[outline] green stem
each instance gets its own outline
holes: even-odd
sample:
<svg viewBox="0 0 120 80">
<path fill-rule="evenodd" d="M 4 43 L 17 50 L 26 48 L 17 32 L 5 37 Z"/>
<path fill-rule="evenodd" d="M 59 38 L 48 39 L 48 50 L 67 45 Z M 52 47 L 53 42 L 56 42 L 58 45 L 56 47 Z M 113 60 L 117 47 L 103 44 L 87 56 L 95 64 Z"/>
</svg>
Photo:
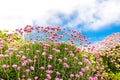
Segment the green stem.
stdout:
<svg viewBox="0 0 120 80">
<path fill-rule="evenodd" d="M 5 69 L 4 70 L 4 71 L 7 77 L 7 80 L 9 80 L 9 77 Z"/>
<path fill-rule="evenodd" d="M 11 54 L 9 58 L 10 62 L 9 63 L 11 67 Z"/>
</svg>

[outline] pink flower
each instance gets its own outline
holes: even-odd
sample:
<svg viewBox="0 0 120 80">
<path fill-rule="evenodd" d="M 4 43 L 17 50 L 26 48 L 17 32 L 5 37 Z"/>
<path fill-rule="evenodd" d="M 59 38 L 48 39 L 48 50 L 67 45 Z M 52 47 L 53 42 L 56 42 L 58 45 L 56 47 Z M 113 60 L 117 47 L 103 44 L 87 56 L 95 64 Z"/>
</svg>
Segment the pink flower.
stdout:
<svg viewBox="0 0 120 80">
<path fill-rule="evenodd" d="M 85 72 L 85 69 L 83 68 L 80 69 L 82 70 L 80 71 Z"/>
<path fill-rule="evenodd" d="M 32 32 L 33 28 L 32 26 L 28 25 L 24 28 L 24 32 L 28 32 L 26 33 Z"/>
<path fill-rule="evenodd" d="M 3 63 L 2 68 L 6 68 L 8 66 L 4 64 Z"/>
<path fill-rule="evenodd" d="M 54 45 L 57 46 L 58 46 L 62 43 L 60 42 L 58 42 Z"/>
<path fill-rule="evenodd" d="M 75 74 L 75 77 L 78 78 L 81 76 L 79 74 Z"/>
<path fill-rule="evenodd" d="M 94 80 L 94 78 L 90 77 L 89 76 L 89 80 Z"/>
<path fill-rule="evenodd" d="M 40 26 L 37 26 L 36 29 L 36 30 L 39 34 L 40 30 Z"/>
<path fill-rule="evenodd" d="M 27 57 L 23 55 L 21 59 L 21 60 L 25 60 L 26 58 Z"/>
<path fill-rule="evenodd" d="M 38 78 L 38 76 L 35 76 L 34 79 L 37 80 Z"/>
<path fill-rule="evenodd" d="M 58 62 L 61 63 L 62 61 L 62 59 L 58 59 Z"/>
<path fill-rule="evenodd" d="M 98 77 L 94 77 L 94 80 L 98 80 Z"/>
<path fill-rule="evenodd" d="M 79 65 L 82 65 L 82 62 L 78 62 Z"/>
<path fill-rule="evenodd" d="M 0 78 L 0 80 L 4 80 L 6 79 Z"/>
<path fill-rule="evenodd" d="M 2 68 L 8 69 L 10 66 L 5 64 L 4 65 L 3 63 Z"/>
<path fill-rule="evenodd" d="M 46 52 L 43 52 L 42 55 L 45 56 L 46 56 Z"/>
<path fill-rule="evenodd" d="M 83 76 L 83 72 L 79 72 L 79 75 L 82 76 Z"/>
<path fill-rule="evenodd" d="M 48 32 L 48 29 L 44 29 L 43 32 L 46 32 L 44 33 Z"/>
<path fill-rule="evenodd" d="M 67 68 L 69 68 L 69 65 L 66 63 L 64 63 L 64 67 Z"/>
<path fill-rule="evenodd" d="M 36 53 L 39 53 L 40 51 L 41 50 L 36 50 Z"/>
<path fill-rule="evenodd" d="M 10 66 L 8 65 L 6 66 L 7 70 Z"/>
<path fill-rule="evenodd" d="M 45 69 L 44 66 L 41 66 L 40 69 L 43 70 Z"/>
<path fill-rule="evenodd" d="M 69 41 L 73 44 L 74 44 L 74 41 L 72 40 Z"/>
<path fill-rule="evenodd" d="M 60 34 L 59 39 L 62 39 L 63 37 L 63 35 L 61 35 Z"/>
<path fill-rule="evenodd" d="M 78 60 L 78 58 L 76 57 L 74 57 L 74 60 Z"/>
<path fill-rule="evenodd" d="M 0 59 L 3 58 L 4 58 L 3 54 L 0 54 Z"/>
<path fill-rule="evenodd" d="M 78 31 L 72 30 L 73 33 L 76 33 Z"/>
<path fill-rule="evenodd" d="M 88 65 L 87 67 L 86 65 L 85 70 L 88 71 L 89 69 Z"/>
<path fill-rule="evenodd" d="M 53 56 L 51 55 L 49 55 L 48 59 L 51 60 L 52 60 Z"/>
<path fill-rule="evenodd" d="M 65 56 L 64 59 L 66 62 L 68 60 Z"/>
<path fill-rule="evenodd" d="M 76 48 L 76 52 L 79 53 L 81 49 L 80 48 Z"/>
<path fill-rule="evenodd" d="M 60 50 L 56 50 L 57 53 L 60 53 Z"/>
<path fill-rule="evenodd" d="M 74 54 L 72 53 L 69 54 L 71 55 L 69 56 L 74 57 Z"/>
<path fill-rule="evenodd" d="M 104 66 L 103 66 L 99 69 L 104 70 Z"/>
<path fill-rule="evenodd" d="M 50 74 L 48 74 L 46 75 L 48 80 L 52 79 L 51 78 Z"/>
<path fill-rule="evenodd" d="M 11 67 L 9 66 L 8 64 L 6 67 L 7 69 Z"/>
<path fill-rule="evenodd" d="M 32 66 L 29 67 L 31 68 L 29 69 L 34 70 L 34 67 Z"/>
<path fill-rule="evenodd" d="M 68 49 L 69 48 L 65 48 L 63 49 L 67 51 Z"/>
<path fill-rule="evenodd" d="M 54 33 L 53 36 L 58 36 L 58 34 Z"/>
<path fill-rule="evenodd" d="M 36 56 L 35 54 L 34 59 L 37 59 L 37 55 Z"/>
<path fill-rule="evenodd" d="M 11 51 L 14 49 L 10 47 L 8 50 Z"/>
<path fill-rule="evenodd" d="M 48 65 L 48 68 L 52 68 L 52 65 Z"/>
<path fill-rule="evenodd" d="M 59 78 L 55 78 L 55 80 L 61 80 Z"/>
<path fill-rule="evenodd" d="M 26 77 L 23 73 L 22 76 L 22 78 L 25 78 Z"/>
<path fill-rule="evenodd" d="M 29 73 L 30 71 L 30 69 L 26 69 L 26 72 Z"/>
<path fill-rule="evenodd" d="M 26 60 L 30 63 L 34 62 L 32 61 L 34 60 L 28 59 Z"/>
<path fill-rule="evenodd" d="M 17 67 L 17 70 L 20 71 L 21 67 Z"/>
<path fill-rule="evenodd" d="M 84 62 L 89 64 L 90 66 L 91 62 L 87 59 L 84 59 Z"/>
<path fill-rule="evenodd" d="M 52 74 L 53 72 L 53 70 L 46 70 L 47 75 L 48 74 Z"/>
<path fill-rule="evenodd" d="M 29 80 L 33 80 L 30 78 L 26 79 Z"/>
<path fill-rule="evenodd" d="M 14 68 L 17 68 L 17 65 L 15 64 L 11 66 Z"/>
<path fill-rule="evenodd" d="M 44 80 L 50 80 L 46 78 L 45 78 Z"/>
<path fill-rule="evenodd" d="M 86 59 L 89 57 L 87 55 L 83 55 L 83 58 Z"/>
<path fill-rule="evenodd" d="M 100 76 L 99 72 L 98 74 L 95 74 L 95 77 L 99 77 Z"/>
<path fill-rule="evenodd" d="M 22 66 L 26 66 L 27 64 L 28 63 L 24 62 L 23 61 Z"/>
<path fill-rule="evenodd" d="M 60 71 L 59 73 L 57 70 L 56 75 L 60 75 Z"/>
<path fill-rule="evenodd" d="M 74 76 L 74 74 L 70 74 L 70 77 L 73 78 Z"/>
<path fill-rule="evenodd" d="M 18 54 L 23 54 L 24 52 L 23 51 L 19 51 Z"/>
</svg>

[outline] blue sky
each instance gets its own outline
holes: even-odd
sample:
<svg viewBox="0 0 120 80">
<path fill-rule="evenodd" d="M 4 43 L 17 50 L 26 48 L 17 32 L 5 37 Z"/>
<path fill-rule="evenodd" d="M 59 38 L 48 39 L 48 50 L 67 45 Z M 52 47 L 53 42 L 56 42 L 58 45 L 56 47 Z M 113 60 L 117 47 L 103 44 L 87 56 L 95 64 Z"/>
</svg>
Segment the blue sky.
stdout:
<svg viewBox="0 0 120 80">
<path fill-rule="evenodd" d="M 0 30 L 2 30 L 7 29 L 11 31 L 17 28 L 24 27 L 29 24 L 29 25 L 50 26 L 59 26 L 77 30 L 81 32 L 89 38 L 90 38 L 92 42 L 95 42 L 103 39 L 107 36 L 111 34 L 116 32 L 120 32 L 120 0 L 18 0 L 20 1 L 14 0 L 2 0 L 4 1 L 0 1 L 0 11 L 1 9 L 0 18 Z"/>
<path fill-rule="evenodd" d="M 117 32 L 120 32 L 120 25 L 112 24 L 108 26 L 111 26 L 108 28 L 97 31 L 93 31 L 83 32 L 83 34 L 87 36 L 89 39 L 90 37 L 91 42 L 101 41 L 102 40 L 107 36 Z"/>
</svg>

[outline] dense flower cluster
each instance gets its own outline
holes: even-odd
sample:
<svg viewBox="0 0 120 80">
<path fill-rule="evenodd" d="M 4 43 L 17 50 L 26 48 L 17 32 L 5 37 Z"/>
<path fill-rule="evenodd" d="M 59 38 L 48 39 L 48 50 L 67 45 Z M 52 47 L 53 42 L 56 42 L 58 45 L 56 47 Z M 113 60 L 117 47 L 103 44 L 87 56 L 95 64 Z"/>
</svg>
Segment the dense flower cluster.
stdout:
<svg viewBox="0 0 120 80">
<path fill-rule="evenodd" d="M 0 39 L 0 50 L 2 50 L 4 46 L 4 44 L 1 38 Z"/>
<path fill-rule="evenodd" d="M 120 46 L 118 45 L 114 46 L 113 47 L 108 49 L 109 50 L 103 51 L 102 50 L 102 55 L 101 55 L 103 59 L 105 65 L 107 65 L 107 68 L 111 70 L 111 71 L 115 73 L 120 72 Z"/>
<path fill-rule="evenodd" d="M 82 80 L 80 79 L 89 80 L 104 80 L 104 67 L 101 63 L 100 53 L 98 52 L 93 52 L 94 47 L 93 47 L 88 50 L 92 51 L 89 53 L 87 48 L 80 47 L 83 45 L 83 46 L 89 44 L 89 43 L 85 42 L 85 44 L 82 43 L 88 39 L 86 37 L 81 35 L 81 33 L 74 30 L 61 29 L 60 27 L 43 27 L 37 26 L 39 27 L 33 27 L 29 25 L 28 25 L 23 29 L 16 29 L 16 33 L 19 35 L 23 35 L 26 38 L 24 42 L 20 45 L 14 42 L 14 34 L 11 34 L 10 34 L 8 38 L 5 39 L 1 38 L 0 41 L 0 50 L 2 54 L 0 54 L 0 80 L 7 80 L 11 79 L 18 80 Z M 5 49 L 5 51 L 2 50 L 4 46 L 4 41 L 11 40 L 11 42 L 13 38 L 13 42 L 8 43 L 8 48 Z M 75 44 L 79 44 L 81 46 L 75 46 Z M 36 32 L 36 35 L 33 35 L 33 32 Z M 68 42 L 61 42 L 64 41 L 68 40 Z M 66 30 L 67 32 L 64 31 Z"/>
</svg>

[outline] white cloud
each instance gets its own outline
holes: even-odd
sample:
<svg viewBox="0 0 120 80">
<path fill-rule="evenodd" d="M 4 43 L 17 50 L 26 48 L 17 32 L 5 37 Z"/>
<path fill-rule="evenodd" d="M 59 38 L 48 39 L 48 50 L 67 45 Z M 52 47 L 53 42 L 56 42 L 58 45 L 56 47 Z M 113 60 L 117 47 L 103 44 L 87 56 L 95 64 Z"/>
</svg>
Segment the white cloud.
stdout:
<svg viewBox="0 0 120 80">
<path fill-rule="evenodd" d="M 72 27 L 79 25 L 77 24 L 82 24 L 86 25 L 83 27 L 86 31 L 86 29 L 93 30 L 98 30 L 102 28 L 104 28 L 104 26 L 113 23 L 119 23 L 120 19 L 120 0 L 1 0 L 0 3 L 0 29 L 7 29 L 12 30 L 18 27 L 23 27 L 28 24 L 34 25 L 33 24 L 32 20 L 36 21 L 36 24 L 41 25 L 48 25 L 48 22 L 55 24 L 61 24 L 62 22 L 58 17 L 54 15 L 55 12 L 58 13 L 60 12 L 64 14 L 69 18 L 69 15 L 72 14 L 73 11 L 77 11 L 78 13 L 78 15 L 76 19 L 72 20 L 65 25 L 63 26 L 67 26 Z"/>
<path fill-rule="evenodd" d="M 2 30 L 6 29 L 11 31 L 12 30 L 19 28 L 24 27 L 28 24 L 32 25 L 32 20 L 31 20 L 24 18 L 20 17 L 16 17 L 12 16 L 13 17 L 8 16 L 7 17 L 3 17 L 3 19 L 1 16 L 0 21 L 0 30 Z"/>
<path fill-rule="evenodd" d="M 97 30 L 107 27 L 105 26 L 113 23 L 120 23 L 120 9 L 119 11 L 120 7 L 120 0 L 104 0 L 100 2 L 99 2 L 96 0 L 91 0 L 91 3 L 87 3 L 82 6 L 78 6 L 77 11 L 78 9 L 79 15 L 77 19 L 72 21 L 72 22 L 65 25 L 66 26 L 71 26 L 72 28 L 73 24 L 75 26 L 79 24 L 79 23 L 84 24 L 84 28 L 82 29 L 87 30 Z"/>
</svg>

